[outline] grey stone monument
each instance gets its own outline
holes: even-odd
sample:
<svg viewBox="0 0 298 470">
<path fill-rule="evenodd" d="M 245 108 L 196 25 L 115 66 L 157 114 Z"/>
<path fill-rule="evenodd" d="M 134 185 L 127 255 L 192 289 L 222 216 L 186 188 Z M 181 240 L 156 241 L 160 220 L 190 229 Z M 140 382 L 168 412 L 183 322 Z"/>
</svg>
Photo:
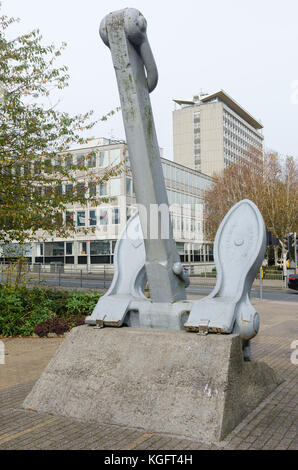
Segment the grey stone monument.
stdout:
<svg viewBox="0 0 298 470">
<path fill-rule="evenodd" d="M 145 237 L 152 224 L 141 211 L 132 216 L 116 244 L 115 253 L 115 274 L 110 288 L 100 300 L 85 325 L 72 330 L 24 402 L 24 407 L 98 422 L 140 427 L 153 431 L 170 433 L 204 441 L 216 441 L 222 439 L 275 388 L 278 382 L 273 371 L 266 364 L 250 362 L 249 342 L 258 332 L 259 318 L 249 299 L 250 288 L 264 256 L 265 236 L 263 219 L 256 206 L 249 200 L 241 201 L 230 210 L 220 225 L 215 242 L 215 261 L 217 269 L 217 283 L 212 293 L 200 301 L 187 301 L 185 290 L 189 282 L 183 271 L 173 237 L 166 192 L 149 95 L 157 83 L 157 70 L 146 34 L 146 21 L 139 11 L 128 8 L 108 15 L 101 23 L 100 34 L 106 45 L 110 48 L 117 78 L 137 201 L 149 213 L 152 205 L 163 206 L 165 215 L 161 222 L 169 227 L 168 237 Z M 144 298 L 144 286 L 148 279 L 151 299 Z"/>
</svg>

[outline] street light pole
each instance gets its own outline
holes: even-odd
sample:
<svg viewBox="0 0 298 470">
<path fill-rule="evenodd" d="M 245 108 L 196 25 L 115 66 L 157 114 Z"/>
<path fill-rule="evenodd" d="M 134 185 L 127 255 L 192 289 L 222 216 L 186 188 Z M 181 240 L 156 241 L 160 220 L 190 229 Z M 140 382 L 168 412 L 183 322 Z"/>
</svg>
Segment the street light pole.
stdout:
<svg viewBox="0 0 298 470">
<path fill-rule="evenodd" d="M 297 253 L 298 248 L 297 243 L 297 234 L 295 231 L 294 236 L 294 248 L 295 270 L 298 275 L 298 270 Z"/>
</svg>

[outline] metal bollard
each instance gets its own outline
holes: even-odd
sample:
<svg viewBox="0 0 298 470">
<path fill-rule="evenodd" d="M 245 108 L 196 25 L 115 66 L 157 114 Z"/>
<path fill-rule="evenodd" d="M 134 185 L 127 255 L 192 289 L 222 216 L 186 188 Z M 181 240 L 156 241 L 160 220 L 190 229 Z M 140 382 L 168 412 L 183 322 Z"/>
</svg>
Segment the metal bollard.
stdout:
<svg viewBox="0 0 298 470">
<path fill-rule="evenodd" d="M 58 284 L 60 288 L 61 285 L 61 266 L 58 266 Z"/>
<path fill-rule="evenodd" d="M 80 271 L 80 286 L 82 289 L 83 285 L 82 272 L 82 268 Z"/>
</svg>

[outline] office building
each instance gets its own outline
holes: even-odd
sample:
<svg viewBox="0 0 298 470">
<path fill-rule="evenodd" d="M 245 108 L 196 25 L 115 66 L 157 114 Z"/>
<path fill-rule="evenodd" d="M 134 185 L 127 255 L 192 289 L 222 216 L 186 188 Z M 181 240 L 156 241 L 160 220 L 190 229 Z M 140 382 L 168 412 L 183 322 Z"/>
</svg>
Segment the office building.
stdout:
<svg viewBox="0 0 298 470">
<path fill-rule="evenodd" d="M 223 90 L 209 95 L 203 94 L 194 96 L 192 100 L 174 100 L 177 109 L 173 110 L 173 130 L 174 162 L 192 168 L 210 176 L 222 172 L 227 165 L 238 162 L 243 163 L 248 161 L 261 169 L 263 161 L 263 137 L 262 133 L 263 125 L 250 114 L 225 92 Z"/>
<path fill-rule="evenodd" d="M 92 265 L 107 264 L 112 264 L 115 244 L 128 219 L 133 211 L 136 203 L 127 147 L 125 142 L 117 142 L 106 139 L 93 139 L 87 146 L 72 150 L 74 162 L 78 164 L 83 161 L 86 155 L 92 154 L 91 164 L 93 171 L 100 176 L 104 173 L 107 167 L 116 165 L 125 159 L 124 169 L 119 175 L 100 185 L 87 189 L 104 202 L 97 206 L 82 207 L 78 205 L 70 207 L 64 216 L 77 227 L 77 233 L 68 239 L 50 238 L 41 230 L 37 235 L 37 242 L 28 247 L 28 257 L 32 263 L 62 263 L 76 267 L 85 266 L 88 270 L 92 270 Z M 212 245 L 204 240 L 203 227 L 203 192 L 212 182 L 211 178 L 194 169 L 190 169 L 178 163 L 162 158 L 162 164 L 168 196 L 173 226 L 174 236 L 182 262 L 213 262 L 213 256 Z M 83 184 L 88 188 L 88 182 L 84 180 L 83 172 L 77 171 L 77 184 Z M 61 191 L 72 190 L 66 182 Z M 107 197 L 113 200 L 106 201 Z"/>
</svg>

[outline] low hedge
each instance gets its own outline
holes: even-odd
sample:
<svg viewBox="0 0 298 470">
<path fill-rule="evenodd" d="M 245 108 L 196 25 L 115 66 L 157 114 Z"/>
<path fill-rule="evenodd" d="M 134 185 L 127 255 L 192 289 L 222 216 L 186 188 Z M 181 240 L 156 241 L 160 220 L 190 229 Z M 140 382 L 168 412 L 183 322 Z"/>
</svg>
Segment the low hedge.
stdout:
<svg viewBox="0 0 298 470">
<path fill-rule="evenodd" d="M 34 332 L 40 336 L 44 336 L 48 333 L 62 334 L 79 324 L 83 324 L 85 316 L 91 314 L 98 300 L 102 294 L 91 292 L 72 292 L 55 290 L 48 288 L 30 288 L 23 287 L 16 289 L 11 289 L 4 286 L 0 286 L 0 336 L 4 337 L 15 336 L 31 336 Z"/>
</svg>

